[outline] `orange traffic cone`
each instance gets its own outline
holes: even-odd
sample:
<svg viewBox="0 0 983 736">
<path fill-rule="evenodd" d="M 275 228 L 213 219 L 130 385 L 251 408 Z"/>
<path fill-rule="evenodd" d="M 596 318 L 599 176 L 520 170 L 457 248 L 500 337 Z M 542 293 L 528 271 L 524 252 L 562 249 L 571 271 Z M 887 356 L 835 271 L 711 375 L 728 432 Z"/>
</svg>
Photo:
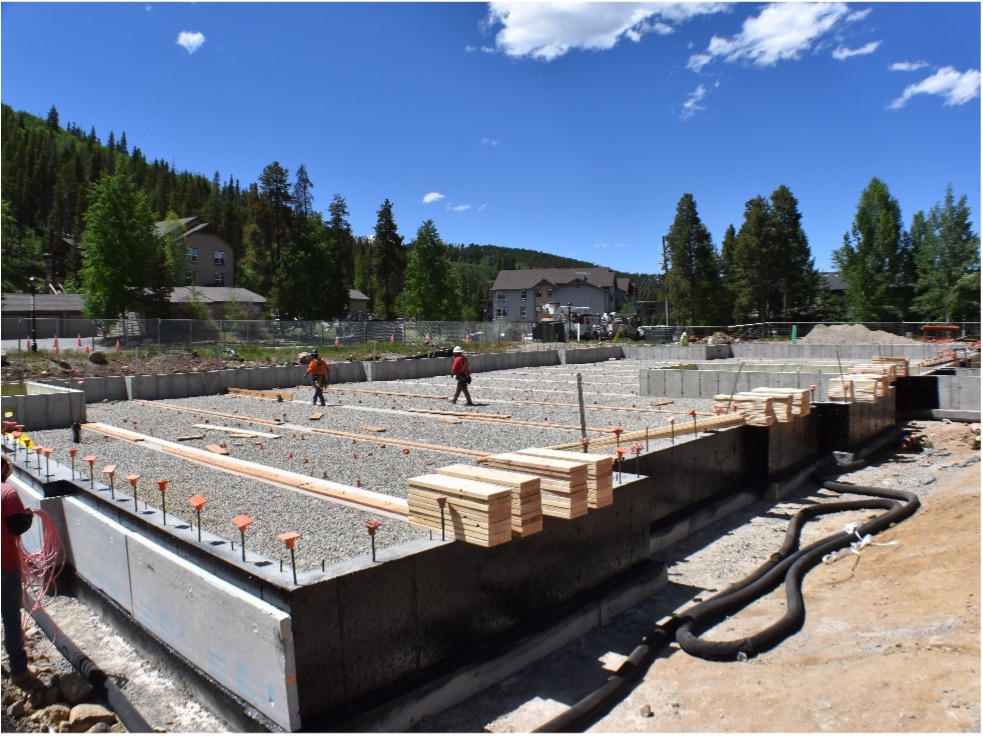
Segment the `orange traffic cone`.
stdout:
<svg viewBox="0 0 983 736">
<path fill-rule="evenodd" d="M 471 341 L 470 335 L 466 335 L 465 339 L 465 343 L 470 343 Z"/>
<path fill-rule="evenodd" d="M 336 335 L 334 343 L 335 347 L 339 347 L 340 343 L 340 341 L 339 336 Z"/>
<path fill-rule="evenodd" d="M 53 347 L 55 355 L 60 355 L 59 341 L 58 340 L 57 336 L 55 336 L 53 342 Z"/>
<path fill-rule="evenodd" d="M 115 344 L 115 352 L 120 352 L 120 344 L 118 338 Z"/>
<path fill-rule="evenodd" d="M 88 345 L 85 345 L 84 349 L 84 353 L 87 354 L 91 353 L 90 352 L 90 349 Z"/>
<path fill-rule="evenodd" d="M 394 344 L 394 333 L 391 333 L 390 344 Z"/>
<path fill-rule="evenodd" d="M 77 346 L 82 346 L 82 339 L 80 333 L 78 333 L 77 344 Z"/>
<path fill-rule="evenodd" d="M 425 336 L 424 343 L 425 345 L 429 345 L 431 341 L 431 339 L 428 333 Z"/>
</svg>

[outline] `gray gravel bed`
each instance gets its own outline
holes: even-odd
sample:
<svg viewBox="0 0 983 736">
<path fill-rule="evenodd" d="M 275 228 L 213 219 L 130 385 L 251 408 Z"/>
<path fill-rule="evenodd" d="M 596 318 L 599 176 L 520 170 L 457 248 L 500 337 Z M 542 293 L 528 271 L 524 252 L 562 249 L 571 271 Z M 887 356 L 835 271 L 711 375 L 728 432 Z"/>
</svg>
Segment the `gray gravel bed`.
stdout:
<svg viewBox="0 0 983 736">
<path fill-rule="evenodd" d="M 407 479 L 455 463 L 475 464 L 473 455 L 400 445 L 402 439 L 445 447 L 498 453 L 577 441 L 580 429 L 562 429 L 552 425 L 580 426 L 575 374 L 583 376 L 589 428 L 620 427 L 628 431 L 665 426 L 670 414 L 598 409 L 593 404 L 631 408 L 658 402 L 660 397 L 638 397 L 638 367 L 619 362 L 617 370 L 567 366 L 476 374 L 472 388 L 479 407 L 451 406 L 446 398 L 454 386 L 449 376 L 403 381 L 331 385 L 327 400 L 341 406 L 312 407 L 310 387 L 291 387 L 295 400 L 282 402 L 240 395 L 203 396 L 159 402 L 190 411 L 134 402 L 105 402 L 87 406 L 87 419 L 171 441 L 200 433 L 205 438 L 181 443 L 200 448 L 207 444 L 223 444 L 233 457 L 402 498 L 407 495 Z M 118 464 L 116 489 L 129 496 L 125 475 L 140 474 L 139 497 L 159 509 L 161 496 L 153 480 L 169 479 L 167 495 L 168 517 L 194 518 L 186 499 L 199 493 L 209 499 L 203 514 L 204 529 L 221 537 L 238 541 L 238 531 L 230 520 L 241 513 L 255 519 L 247 532 L 247 549 L 276 560 L 289 557 L 277 535 L 291 530 L 303 535 L 296 548 L 299 570 L 319 568 L 323 559 L 328 563 L 369 554 L 369 539 L 363 521 L 371 517 L 383 519 L 384 525 L 376 534 L 380 549 L 429 534 L 398 520 L 371 514 L 318 497 L 216 470 L 135 444 L 84 431 L 80 455 L 97 455 L 96 471 L 108 464 Z M 469 421 L 453 424 L 441 421 L 441 415 L 414 412 L 410 409 L 441 410 L 451 408 L 465 413 L 504 414 L 528 424 Z M 71 436 L 69 429 L 33 433 L 37 443 L 55 448 L 53 459 L 67 465 Z M 712 401 L 676 401 L 669 409 L 711 411 Z M 278 434 L 280 439 L 228 437 L 229 429 Z M 361 440 L 327 435 L 314 429 L 340 431 L 366 436 Z M 574 407 L 522 404 L 517 400 L 569 403 Z M 277 427 L 250 421 L 246 418 L 285 421 Z M 382 391 L 421 394 L 435 398 L 385 395 Z M 205 411 L 236 415 L 239 419 L 207 415 Z M 366 430 L 366 426 L 385 428 L 383 433 Z M 319 421 L 311 421 L 313 413 L 324 413 Z"/>
</svg>

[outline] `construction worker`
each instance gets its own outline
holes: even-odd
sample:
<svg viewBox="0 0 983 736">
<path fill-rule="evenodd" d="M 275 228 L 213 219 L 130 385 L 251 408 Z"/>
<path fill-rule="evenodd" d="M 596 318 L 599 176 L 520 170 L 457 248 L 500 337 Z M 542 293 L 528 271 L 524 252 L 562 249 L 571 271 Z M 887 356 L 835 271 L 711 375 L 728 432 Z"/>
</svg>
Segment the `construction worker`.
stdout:
<svg viewBox="0 0 983 736">
<path fill-rule="evenodd" d="M 33 520 L 33 513 L 29 508 L 25 508 L 15 488 L 6 482 L 13 468 L 7 457 L 0 457 L 2 464 L 2 618 L 5 648 L 9 658 L 11 679 L 15 685 L 22 685 L 35 678 L 36 670 L 28 665 L 21 622 L 21 610 L 23 598 L 21 571 L 22 561 L 17 538 L 29 529 Z"/>
<path fill-rule="evenodd" d="M 468 385 L 471 381 L 469 362 L 460 346 L 453 347 L 454 360 L 452 366 L 451 374 L 457 380 L 457 387 L 451 403 L 456 404 L 459 396 L 463 392 L 468 406 L 475 406 L 468 389 Z"/>
<path fill-rule="evenodd" d="M 319 357 L 319 352 L 315 349 L 310 352 L 311 359 L 305 375 L 311 375 L 315 393 L 312 402 L 315 406 L 320 401 L 321 406 L 325 406 L 326 404 L 322 388 L 330 383 L 330 369 L 328 363 Z"/>
</svg>

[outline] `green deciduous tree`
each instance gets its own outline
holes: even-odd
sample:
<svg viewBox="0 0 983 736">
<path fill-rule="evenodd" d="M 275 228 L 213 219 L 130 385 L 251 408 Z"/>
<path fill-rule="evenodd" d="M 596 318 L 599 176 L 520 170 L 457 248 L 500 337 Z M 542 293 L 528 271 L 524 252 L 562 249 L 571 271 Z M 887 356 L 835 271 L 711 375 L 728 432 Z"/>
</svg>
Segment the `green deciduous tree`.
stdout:
<svg viewBox="0 0 983 736">
<path fill-rule="evenodd" d="M 669 257 L 669 268 L 667 278 L 671 313 L 674 321 L 679 324 L 712 325 L 720 320 L 721 290 L 719 258 L 713 245 L 710 234 L 698 216 L 695 200 L 691 194 L 684 194 L 678 203 L 675 219 L 666 237 Z"/>
<path fill-rule="evenodd" d="M 891 196 L 887 185 L 874 177 L 862 194 L 850 233 L 845 233 L 843 246 L 833 252 L 833 260 L 840 271 L 845 287 L 845 296 L 851 320 L 876 321 L 900 317 L 904 319 L 910 294 L 911 255 L 903 229 L 900 207 L 896 199 Z"/>
<path fill-rule="evenodd" d="M 380 320 L 390 320 L 396 318 L 395 300 L 402 288 L 402 276 L 406 261 L 402 235 L 398 234 L 392 211 L 392 204 L 387 198 L 378 211 L 371 256 L 372 270 L 370 299 L 372 300 L 374 315 Z"/>
<path fill-rule="evenodd" d="M 973 232 L 966 195 L 956 201 L 950 184 L 947 189 L 944 201 L 933 206 L 927 219 L 921 211 L 915 214 L 911 230 L 916 276 L 914 306 L 924 319 L 932 321 L 978 320 L 980 313 L 980 236 Z"/>
<path fill-rule="evenodd" d="M 399 312 L 409 318 L 437 321 L 459 320 L 461 316 L 461 294 L 457 276 L 448 256 L 447 247 L 442 241 L 432 220 L 427 220 L 420 226 L 410 248 L 405 274 L 404 287 L 396 302 Z"/>
<path fill-rule="evenodd" d="M 146 197 L 137 191 L 126 173 L 103 176 L 95 185 L 92 192 L 92 203 L 85 216 L 85 235 L 83 241 L 85 256 L 82 275 L 83 312 L 87 318 L 110 318 L 119 316 L 132 306 L 141 301 L 145 290 L 151 282 L 151 271 L 155 266 L 159 239 L 155 228 L 153 215 L 148 205 Z"/>
</svg>

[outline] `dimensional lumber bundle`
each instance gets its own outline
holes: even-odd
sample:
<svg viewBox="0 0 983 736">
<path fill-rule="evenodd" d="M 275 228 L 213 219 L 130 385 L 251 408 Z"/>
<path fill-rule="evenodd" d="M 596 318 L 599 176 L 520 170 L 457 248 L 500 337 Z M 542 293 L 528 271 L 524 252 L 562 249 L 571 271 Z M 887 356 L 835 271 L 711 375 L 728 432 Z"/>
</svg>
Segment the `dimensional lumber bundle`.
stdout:
<svg viewBox="0 0 983 736">
<path fill-rule="evenodd" d="M 409 511 L 408 522 L 439 532 L 443 531 L 447 537 L 484 547 L 491 547 L 510 541 L 512 537 L 512 502 L 509 488 L 484 482 L 436 474 L 429 474 L 408 479 L 409 491 L 407 498 Z M 440 497 L 446 498 L 442 521 Z"/>
<path fill-rule="evenodd" d="M 602 508 L 613 503 L 613 456 L 542 448 L 531 448 L 517 451 L 521 454 L 576 462 L 585 462 L 587 466 L 588 507 L 592 509 Z"/>
<path fill-rule="evenodd" d="M 462 464 L 455 464 L 437 469 L 438 474 L 480 481 L 502 486 L 508 488 L 511 494 L 512 504 L 511 508 L 512 530 L 513 537 L 526 537 L 542 531 L 543 525 L 540 483 L 541 479 L 535 475 L 511 472 L 492 468 Z"/>
<path fill-rule="evenodd" d="M 854 400 L 864 402 L 874 402 L 877 398 L 882 397 L 887 395 L 890 387 L 889 380 L 886 375 L 863 374 L 852 373 L 844 376 L 844 379 L 853 381 Z"/>
<path fill-rule="evenodd" d="M 898 357 L 877 356 L 872 358 L 871 362 L 874 364 L 889 364 L 894 366 L 895 370 L 895 376 L 899 378 L 904 377 L 908 377 L 909 373 L 909 362 L 908 358 Z"/>
<path fill-rule="evenodd" d="M 540 476 L 540 483 L 542 510 L 543 515 L 567 519 L 572 519 L 586 514 L 588 510 L 588 471 L 586 462 L 577 462 L 513 453 L 504 453 L 479 459 L 479 463 L 494 468 Z"/>
<path fill-rule="evenodd" d="M 894 364 L 886 364 L 871 363 L 867 364 L 857 364 L 851 368 L 851 373 L 858 374 L 868 374 L 880 376 L 886 379 L 888 384 L 893 384 L 896 379 L 896 370 Z"/>
<path fill-rule="evenodd" d="M 771 426 L 776 422 L 786 422 L 791 421 L 792 412 L 791 408 L 792 400 L 791 395 L 775 396 L 752 392 L 740 392 L 732 396 L 724 395 L 718 395 L 714 396 L 715 407 L 722 407 L 725 411 L 729 406 L 731 411 L 736 411 L 744 413 L 746 417 L 746 423 L 753 426 Z"/>
<path fill-rule="evenodd" d="M 827 397 L 829 401 L 847 402 L 852 403 L 855 399 L 853 381 L 844 377 L 842 378 L 831 378 L 828 385 L 827 392 Z"/>
<path fill-rule="evenodd" d="M 791 396 L 791 414 L 793 417 L 798 416 L 806 416 L 811 412 L 812 390 L 808 388 L 802 389 L 760 387 L 752 389 L 752 393 L 781 397 Z"/>
</svg>

